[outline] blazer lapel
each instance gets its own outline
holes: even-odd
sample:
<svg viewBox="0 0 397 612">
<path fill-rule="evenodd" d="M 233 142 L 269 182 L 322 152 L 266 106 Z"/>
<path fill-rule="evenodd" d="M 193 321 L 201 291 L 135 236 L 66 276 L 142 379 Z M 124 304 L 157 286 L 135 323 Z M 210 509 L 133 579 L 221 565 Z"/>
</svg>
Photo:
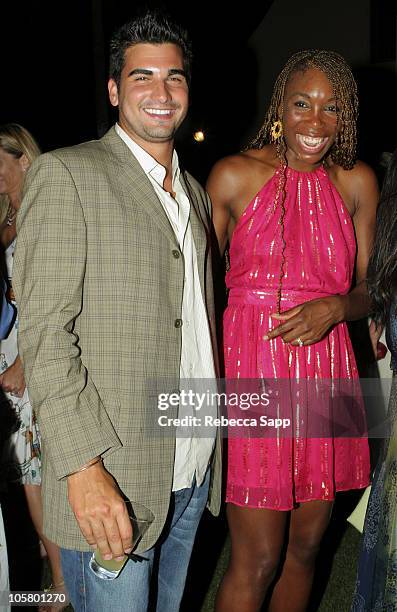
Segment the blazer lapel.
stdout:
<svg viewBox="0 0 397 612">
<path fill-rule="evenodd" d="M 127 200 L 133 198 L 141 202 L 143 207 L 162 233 L 166 235 L 174 246 L 178 246 L 177 239 L 164 209 L 143 169 L 127 146 L 112 127 L 101 140 L 106 147 L 110 150 L 112 155 L 117 158 L 117 169 L 119 173 L 121 183 L 124 188 Z M 187 178 L 185 173 L 181 172 L 180 177 L 181 183 L 191 203 L 190 220 L 193 237 L 198 257 L 200 262 L 204 260 L 206 251 L 208 247 L 208 220 L 205 216 L 204 208 L 200 205 L 196 191 Z M 201 264 L 200 267 L 200 277 L 202 281 L 201 274 Z"/>
<path fill-rule="evenodd" d="M 177 242 L 175 234 L 162 205 L 145 173 L 135 157 L 115 131 L 113 126 L 101 140 L 105 145 L 117 159 L 118 163 L 117 165 L 122 186 L 123 185 L 127 199 L 133 198 L 141 202 L 144 209 L 158 227 L 160 231 L 166 235 L 173 245 L 177 246 Z"/>
<path fill-rule="evenodd" d="M 202 210 L 200 206 L 196 192 L 189 182 L 185 174 L 181 171 L 180 180 L 185 192 L 189 199 L 191 204 L 190 215 L 190 220 L 193 237 L 198 257 L 204 258 L 208 246 L 207 231 L 207 224 L 208 222 L 203 216 Z"/>
<path fill-rule="evenodd" d="M 191 203 L 190 212 L 190 221 L 192 234 L 196 250 L 199 278 L 204 303 L 206 304 L 206 280 L 205 276 L 206 264 L 206 255 L 209 248 L 208 227 L 208 220 L 203 217 L 202 207 L 200 207 L 198 196 L 195 189 L 190 183 L 186 174 L 181 172 L 180 179 L 183 187 Z"/>
</svg>

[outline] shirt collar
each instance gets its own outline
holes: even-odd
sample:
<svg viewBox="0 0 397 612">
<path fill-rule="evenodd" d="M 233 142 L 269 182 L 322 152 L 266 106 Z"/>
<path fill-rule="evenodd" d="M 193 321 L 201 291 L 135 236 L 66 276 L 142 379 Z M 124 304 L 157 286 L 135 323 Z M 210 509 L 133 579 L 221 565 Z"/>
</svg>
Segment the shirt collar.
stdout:
<svg viewBox="0 0 397 612">
<path fill-rule="evenodd" d="M 125 143 L 131 151 L 146 174 L 151 176 L 162 188 L 165 176 L 166 169 L 159 163 L 146 151 L 132 139 L 118 123 L 116 123 L 115 128 L 116 132 Z M 178 156 L 174 148 L 172 162 L 172 184 L 174 189 L 179 180 L 180 172 Z"/>
</svg>

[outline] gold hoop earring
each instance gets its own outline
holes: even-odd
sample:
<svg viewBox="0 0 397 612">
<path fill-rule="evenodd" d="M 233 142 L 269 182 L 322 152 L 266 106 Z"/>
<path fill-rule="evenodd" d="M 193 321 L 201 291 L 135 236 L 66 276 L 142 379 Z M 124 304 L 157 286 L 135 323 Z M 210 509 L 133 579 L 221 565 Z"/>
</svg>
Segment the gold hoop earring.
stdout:
<svg viewBox="0 0 397 612">
<path fill-rule="evenodd" d="M 280 120 L 277 120 L 273 122 L 270 132 L 271 130 L 271 137 L 273 142 L 275 142 L 282 136 L 283 132 L 283 128 L 282 124 Z"/>
</svg>

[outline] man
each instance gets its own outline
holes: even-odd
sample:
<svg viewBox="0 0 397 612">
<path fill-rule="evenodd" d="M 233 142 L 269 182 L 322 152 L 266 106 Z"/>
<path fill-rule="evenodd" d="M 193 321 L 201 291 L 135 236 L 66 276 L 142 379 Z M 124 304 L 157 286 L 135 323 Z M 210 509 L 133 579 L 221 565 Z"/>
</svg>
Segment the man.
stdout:
<svg viewBox="0 0 397 612">
<path fill-rule="evenodd" d="M 191 53 L 185 33 L 166 17 L 151 13 L 121 27 L 111 41 L 109 92 L 111 105 L 119 107 L 119 121 L 102 139 L 43 155 L 31 170 L 26 194 L 18 219 L 18 243 L 15 267 L 15 289 L 20 307 L 19 344 L 28 386 L 43 436 L 43 490 L 46 534 L 61 546 L 65 580 L 75 611 L 146 610 L 154 595 L 148 585 L 156 567 L 157 610 L 175 612 L 179 607 L 197 526 L 207 500 L 210 476 L 209 508 L 217 514 L 220 500 L 219 446 L 211 439 L 153 435 L 153 404 L 149 392 L 150 382 L 168 378 L 162 391 L 172 392 L 183 378 L 211 378 L 216 376 L 212 349 L 215 345 L 211 268 L 208 252 L 211 207 L 204 191 L 188 173 L 180 171 L 173 136 L 187 114 Z M 92 548 L 98 547 L 104 559 L 120 558 L 131 550 L 131 526 L 121 495 L 150 508 L 156 518 L 136 550 L 144 558 L 141 562 L 129 560 L 117 580 L 110 582 L 100 580 L 87 570 Z"/>
</svg>

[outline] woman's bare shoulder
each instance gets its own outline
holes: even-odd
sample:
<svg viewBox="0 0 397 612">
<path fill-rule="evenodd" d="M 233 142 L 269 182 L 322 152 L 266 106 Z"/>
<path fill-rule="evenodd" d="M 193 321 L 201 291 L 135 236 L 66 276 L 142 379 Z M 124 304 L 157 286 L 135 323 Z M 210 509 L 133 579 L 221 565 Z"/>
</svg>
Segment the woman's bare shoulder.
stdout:
<svg viewBox="0 0 397 612">
<path fill-rule="evenodd" d="M 377 193 L 378 185 L 376 174 L 372 168 L 366 163 L 358 159 L 351 170 L 347 170 L 337 165 L 332 166 L 331 172 L 334 176 L 336 181 L 344 192 L 348 194 L 350 199 L 357 201 L 359 200 L 369 192 L 373 192 Z"/>
<path fill-rule="evenodd" d="M 353 216 L 357 213 L 359 209 L 368 208 L 372 209 L 377 206 L 378 198 L 378 183 L 376 175 L 373 169 L 366 163 L 357 159 L 352 169 L 347 170 L 338 165 L 334 164 L 329 168 L 329 176 L 341 195 L 350 212 Z"/>
<path fill-rule="evenodd" d="M 228 156 L 219 160 L 214 166 L 210 174 L 208 181 L 209 185 L 214 182 L 222 181 L 223 185 L 227 184 L 235 190 L 240 186 L 244 188 L 247 184 L 253 181 L 264 183 L 273 175 L 277 165 L 274 165 L 271 155 L 271 152 L 267 150 L 267 146 L 260 149 L 252 149 Z"/>
<path fill-rule="evenodd" d="M 367 183 L 373 183 L 376 179 L 375 171 L 366 163 L 360 160 L 356 160 L 353 167 L 350 169 L 345 169 L 341 166 L 337 164 L 329 164 L 328 169 L 329 175 L 342 184 L 345 185 L 353 184 L 357 182 L 366 184 Z"/>
<path fill-rule="evenodd" d="M 244 174 L 250 171 L 253 164 L 253 159 L 248 156 L 245 152 L 238 152 L 238 153 L 222 158 L 215 163 L 211 171 L 210 176 L 214 174 L 218 176 L 220 175 L 233 178 L 237 175 Z"/>
</svg>

